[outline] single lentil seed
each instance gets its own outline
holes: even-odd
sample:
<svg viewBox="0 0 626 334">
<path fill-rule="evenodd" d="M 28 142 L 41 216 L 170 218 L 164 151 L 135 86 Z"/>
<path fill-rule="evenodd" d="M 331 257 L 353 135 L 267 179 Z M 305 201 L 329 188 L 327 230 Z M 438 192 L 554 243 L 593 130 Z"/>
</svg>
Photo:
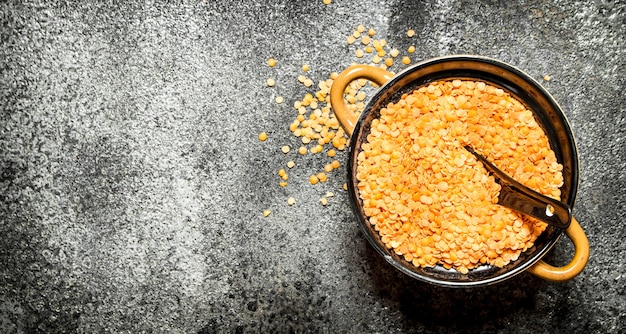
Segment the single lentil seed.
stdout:
<svg viewBox="0 0 626 334">
<path fill-rule="evenodd" d="M 266 141 L 268 137 L 266 132 L 262 132 L 258 135 L 258 139 L 261 141 Z"/>
<path fill-rule="evenodd" d="M 327 175 L 323 172 L 321 172 L 317 174 L 317 177 L 320 182 L 326 182 L 327 180 Z"/>
</svg>

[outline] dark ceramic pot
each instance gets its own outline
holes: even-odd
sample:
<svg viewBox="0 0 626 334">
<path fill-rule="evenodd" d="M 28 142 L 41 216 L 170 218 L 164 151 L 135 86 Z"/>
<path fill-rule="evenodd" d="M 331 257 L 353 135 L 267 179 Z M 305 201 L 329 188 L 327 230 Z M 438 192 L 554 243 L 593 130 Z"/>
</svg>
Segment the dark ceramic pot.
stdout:
<svg viewBox="0 0 626 334">
<path fill-rule="evenodd" d="M 348 172 L 348 189 L 351 203 L 360 227 L 368 241 L 387 262 L 400 271 L 416 279 L 433 284 L 448 287 L 474 287 L 500 282 L 526 271 L 544 279 L 554 281 L 566 281 L 578 275 L 586 265 L 589 255 L 589 245 L 584 231 L 573 217 L 570 226 L 564 230 L 550 226 L 536 240 L 533 247 L 520 255 L 518 259 L 501 268 L 484 264 L 465 274 L 438 265 L 431 268 L 417 267 L 386 247 L 379 234 L 369 222 L 364 212 L 356 181 L 357 158 L 362 143 L 366 141 L 372 120 L 380 117 L 380 110 L 391 102 L 397 102 L 402 95 L 433 81 L 457 79 L 479 80 L 503 89 L 515 97 L 530 109 L 548 137 L 559 163 L 563 165 L 564 183 L 561 188 L 561 201 L 573 208 L 579 182 L 579 162 L 574 138 L 569 124 L 562 110 L 550 94 L 537 82 L 528 75 L 516 68 L 500 61 L 485 57 L 468 55 L 459 55 L 435 58 L 418 63 L 395 75 L 376 67 L 361 65 L 352 66 L 341 73 L 334 82 L 330 92 L 333 111 L 350 138 Z M 343 99 L 344 90 L 351 82 L 363 78 L 373 81 L 380 87 L 359 116 L 349 111 Z M 541 260 L 564 233 L 571 239 L 575 247 L 575 253 L 570 263 L 562 267 L 554 267 Z"/>
</svg>

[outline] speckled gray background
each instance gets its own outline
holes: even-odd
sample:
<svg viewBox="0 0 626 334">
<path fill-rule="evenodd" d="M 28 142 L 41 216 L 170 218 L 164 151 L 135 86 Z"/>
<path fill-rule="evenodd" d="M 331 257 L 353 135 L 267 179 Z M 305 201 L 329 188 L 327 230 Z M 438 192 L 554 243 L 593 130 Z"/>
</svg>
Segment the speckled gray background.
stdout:
<svg viewBox="0 0 626 334">
<path fill-rule="evenodd" d="M 625 1 L 487 1 L 451 0 L 411 1 L 335 0 L 327 7 L 320 1 L 196 1 L 163 3 L 148 1 L 1 1 L 0 10 L 0 333 L 137 333 L 144 332 L 197 333 L 306 332 L 338 333 L 624 333 L 626 320 L 625 218 L 626 168 L 625 66 L 626 6 Z M 310 64 L 309 78 L 321 80 L 357 60 L 344 40 L 359 23 L 374 29 L 400 51 L 415 43 L 414 61 L 447 54 L 469 53 L 495 57 L 523 69 L 539 81 L 547 74 L 553 79 L 543 83 L 564 108 L 577 139 L 581 165 L 581 182 L 574 213 L 591 239 L 591 258 L 585 271 L 569 283 L 550 283 L 525 273 L 499 285 L 471 290 L 448 290 L 416 282 L 391 269 L 364 241 L 341 186 L 345 181 L 344 171 L 333 171 L 328 182 L 312 187 L 305 178 L 326 163 L 322 157 L 286 155 L 278 150 L 284 144 L 299 145 L 286 127 L 295 116 L 292 103 L 309 91 L 296 80 L 302 64 Z M 573 249 L 564 237 L 546 260 L 558 264 L 566 263 Z M 296 161 L 287 188 L 279 188 L 276 171 L 291 159 Z M 336 194 L 325 208 L 317 200 L 329 190 Z M 261 144 L 256 137 L 261 130 L 269 133 L 269 140 Z M 271 55 L 280 61 L 274 69 L 265 64 Z M 264 86 L 268 77 L 276 78 L 276 88 Z M 418 35 L 410 40 L 404 33 L 411 27 Z M 281 106 L 272 101 L 278 94 L 286 99 Z M 298 202 L 290 208 L 285 200 L 292 195 Z M 273 210 L 268 218 L 261 216 L 264 209 Z"/>
</svg>

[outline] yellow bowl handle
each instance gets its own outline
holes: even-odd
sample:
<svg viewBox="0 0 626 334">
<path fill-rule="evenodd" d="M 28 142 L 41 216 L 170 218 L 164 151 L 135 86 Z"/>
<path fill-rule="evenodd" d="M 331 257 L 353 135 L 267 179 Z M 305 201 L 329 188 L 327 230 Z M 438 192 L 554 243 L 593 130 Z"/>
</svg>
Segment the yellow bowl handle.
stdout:
<svg viewBox="0 0 626 334">
<path fill-rule="evenodd" d="M 543 279 L 557 282 L 570 280 L 579 274 L 584 268 L 588 261 L 590 252 L 589 243 L 584 231 L 573 216 L 570 225 L 565 231 L 566 235 L 570 238 L 574 245 L 575 251 L 573 258 L 569 264 L 561 267 L 555 267 L 548 264 L 543 261 L 540 261 L 528 269 L 529 272 Z"/>
<path fill-rule="evenodd" d="M 353 65 L 342 72 L 334 81 L 330 90 L 330 100 L 333 111 L 340 124 L 348 135 L 351 137 L 359 117 L 349 110 L 344 100 L 344 92 L 349 86 L 351 82 L 360 79 L 367 79 L 381 86 L 392 78 L 394 74 L 379 68 L 366 65 Z"/>
</svg>

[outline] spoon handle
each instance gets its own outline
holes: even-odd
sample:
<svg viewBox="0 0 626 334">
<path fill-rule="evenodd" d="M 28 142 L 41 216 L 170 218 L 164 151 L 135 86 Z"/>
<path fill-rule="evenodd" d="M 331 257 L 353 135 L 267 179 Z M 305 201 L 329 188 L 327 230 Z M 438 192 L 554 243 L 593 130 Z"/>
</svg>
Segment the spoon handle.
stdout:
<svg viewBox="0 0 626 334">
<path fill-rule="evenodd" d="M 484 157 L 468 146 L 464 148 L 474 155 L 494 177 L 501 186 L 501 190 L 499 195 L 497 204 L 503 205 L 512 209 L 531 216 L 557 228 L 566 229 L 570 224 L 572 217 L 570 206 L 560 201 L 550 198 L 527 187 L 512 178 L 498 168 Z"/>
</svg>

